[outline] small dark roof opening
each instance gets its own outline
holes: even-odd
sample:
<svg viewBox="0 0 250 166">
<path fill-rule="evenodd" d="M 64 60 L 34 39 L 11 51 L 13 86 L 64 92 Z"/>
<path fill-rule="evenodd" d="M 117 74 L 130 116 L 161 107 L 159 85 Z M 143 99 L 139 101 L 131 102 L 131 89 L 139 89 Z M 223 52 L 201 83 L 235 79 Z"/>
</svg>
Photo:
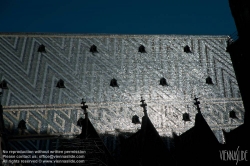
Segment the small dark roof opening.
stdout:
<svg viewBox="0 0 250 166">
<path fill-rule="evenodd" d="M 190 47 L 187 45 L 184 47 L 184 52 L 189 53 L 191 53 Z"/>
<path fill-rule="evenodd" d="M 21 120 L 18 125 L 18 129 L 27 129 L 26 124 L 27 123 L 23 120 Z"/>
<path fill-rule="evenodd" d="M 3 89 L 8 89 L 7 83 L 4 79 L 0 84 L 0 88 Z"/>
<path fill-rule="evenodd" d="M 145 53 L 146 53 L 145 47 L 142 45 L 140 45 L 138 52 Z"/>
<path fill-rule="evenodd" d="M 90 52 L 95 53 L 99 52 L 97 51 L 97 47 L 94 45 L 93 44 L 90 48 Z"/>
<path fill-rule="evenodd" d="M 189 114 L 188 113 L 184 113 L 183 116 L 183 120 L 186 121 L 191 121 L 190 118 Z"/>
<path fill-rule="evenodd" d="M 119 87 L 117 83 L 117 80 L 113 78 L 110 83 L 110 86 L 115 87 Z"/>
<path fill-rule="evenodd" d="M 168 86 L 167 82 L 165 78 L 161 78 L 160 81 L 160 85 L 164 86 Z"/>
<path fill-rule="evenodd" d="M 206 79 L 206 83 L 210 85 L 213 85 L 212 78 L 208 76 Z"/>
<path fill-rule="evenodd" d="M 38 49 L 38 52 L 46 53 L 45 46 L 42 44 L 41 44 Z"/>
<path fill-rule="evenodd" d="M 132 118 L 132 123 L 136 124 L 140 124 L 140 121 L 138 116 L 136 115 L 135 114 Z"/>
<path fill-rule="evenodd" d="M 234 110 L 230 111 L 229 114 L 230 118 L 237 119 L 237 118 L 236 114 Z"/>
<path fill-rule="evenodd" d="M 64 82 L 61 78 L 57 83 L 56 87 L 61 88 L 65 88 Z"/>
</svg>

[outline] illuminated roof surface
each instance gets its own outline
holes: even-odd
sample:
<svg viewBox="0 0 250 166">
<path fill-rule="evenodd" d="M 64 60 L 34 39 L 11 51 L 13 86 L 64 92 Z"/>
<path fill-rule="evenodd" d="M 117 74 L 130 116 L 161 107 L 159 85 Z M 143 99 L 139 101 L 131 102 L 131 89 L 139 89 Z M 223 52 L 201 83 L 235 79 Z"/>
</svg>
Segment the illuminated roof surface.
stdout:
<svg viewBox="0 0 250 166">
<path fill-rule="evenodd" d="M 84 116 L 80 103 L 83 97 L 88 107 L 89 117 L 97 132 L 114 134 L 118 132 L 136 132 L 140 125 L 132 124 L 132 116 L 136 114 L 141 119 L 144 114 L 140 105 L 141 96 L 146 100 L 149 117 L 160 135 L 171 135 L 172 130 L 180 134 L 191 128 L 194 124 L 194 119 L 197 112 L 193 104 L 195 95 L 199 98 L 202 114 L 220 142 L 224 142 L 221 129 L 230 130 L 243 124 L 244 109 L 230 56 L 226 51 L 226 44 L 227 36 L 199 36 L 165 35 L 128 35 L 58 34 L 2 34 L 0 36 L 0 79 L 7 81 L 9 90 L 4 90 L 2 101 L 4 112 L 4 125 L 9 129 L 17 129 L 18 122 L 23 119 L 27 122 L 27 132 L 35 134 L 48 134 L 55 133 L 65 135 L 71 135 L 81 132 L 80 128 L 76 124 L 78 119 Z M 184 122 L 182 116 L 185 112 L 189 113 L 191 121 Z M 38 48 L 42 43 L 45 47 L 46 53 L 37 52 Z M 65 88 L 56 87 L 57 83 L 61 78 L 64 82 Z M 235 110 L 237 118 L 233 119 L 229 117 L 229 111 Z M 110 82 L 114 77 L 119 87 L 111 87 Z M 90 46 L 96 45 L 98 52 L 94 53 L 90 52 Z M 166 79 L 168 86 L 159 85 L 162 77 Z M 206 79 L 209 75 L 212 79 L 213 85 L 206 84 Z M 138 52 L 140 45 L 144 45 L 146 53 Z M 190 47 L 191 53 L 183 52 L 186 45 Z"/>
</svg>

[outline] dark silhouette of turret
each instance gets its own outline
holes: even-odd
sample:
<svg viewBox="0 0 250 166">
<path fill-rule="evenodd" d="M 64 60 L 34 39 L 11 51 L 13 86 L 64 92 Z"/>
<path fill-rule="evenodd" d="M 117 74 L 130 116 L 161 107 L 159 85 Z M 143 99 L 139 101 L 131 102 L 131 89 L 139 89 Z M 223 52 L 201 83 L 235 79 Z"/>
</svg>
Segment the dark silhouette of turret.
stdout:
<svg viewBox="0 0 250 166">
<path fill-rule="evenodd" d="M 73 139 L 63 139 L 62 137 L 61 142 L 62 142 L 59 148 L 59 150 L 85 150 L 86 152 L 84 155 L 86 159 L 85 165 L 90 165 L 101 165 L 100 164 L 112 166 L 117 166 L 117 164 L 115 160 L 107 148 L 104 144 L 99 135 L 95 129 L 93 125 L 89 119 L 87 110 L 88 106 L 84 103 L 87 103 L 82 99 L 81 105 L 82 104 L 81 108 L 84 110 L 85 118 L 80 117 L 76 124 L 81 127 L 82 127 L 82 131 L 80 135 Z M 58 164 L 61 165 L 66 165 L 64 164 Z"/>
<path fill-rule="evenodd" d="M 177 165 L 215 165 L 219 163 L 220 163 L 219 155 L 219 151 L 220 145 L 212 130 L 211 129 L 204 118 L 201 112 L 201 109 L 199 105 L 200 103 L 196 97 L 195 98 L 195 103 L 194 103 L 198 112 L 195 117 L 195 126 L 185 132 L 179 136 L 178 136 L 174 133 L 173 132 L 173 137 L 176 145 L 175 154 L 177 162 Z"/>
<path fill-rule="evenodd" d="M 151 166 L 170 165 L 174 165 L 174 160 L 171 155 L 169 151 L 167 149 L 164 143 L 148 116 L 147 111 L 147 104 L 146 104 L 144 99 L 142 97 L 141 102 L 143 104 L 139 105 L 143 108 L 144 115 L 142 119 L 142 122 L 141 129 L 134 134 L 130 137 L 124 140 L 121 146 L 121 160 L 120 162 L 121 166 L 129 165 L 132 166 Z"/>
</svg>

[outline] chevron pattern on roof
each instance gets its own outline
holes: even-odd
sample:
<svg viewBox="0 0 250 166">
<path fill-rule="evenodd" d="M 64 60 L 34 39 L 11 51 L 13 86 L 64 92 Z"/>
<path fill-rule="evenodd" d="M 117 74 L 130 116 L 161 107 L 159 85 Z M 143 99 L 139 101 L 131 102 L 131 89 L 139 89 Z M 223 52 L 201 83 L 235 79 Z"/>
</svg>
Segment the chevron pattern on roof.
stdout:
<svg viewBox="0 0 250 166">
<path fill-rule="evenodd" d="M 194 119 L 197 112 L 193 104 L 194 96 L 200 97 L 201 111 L 209 125 L 215 133 L 218 139 L 222 139 L 221 129 L 229 130 L 235 128 L 243 123 L 244 110 L 238 86 L 230 56 L 226 51 L 226 36 L 195 36 L 161 35 L 73 35 L 41 34 L 0 34 L 0 80 L 7 80 L 9 90 L 4 90 L 2 101 L 4 108 L 4 122 L 9 130 L 16 129 L 19 121 L 23 119 L 27 122 L 27 133 L 46 134 L 52 133 L 73 134 L 80 132 L 80 128 L 76 126 L 76 122 L 83 114 L 79 104 L 83 97 L 88 105 L 89 118 L 96 129 L 99 133 L 115 133 L 121 131 L 136 132 L 140 125 L 132 124 L 132 117 L 136 114 L 141 118 L 143 113 L 139 105 L 142 95 L 148 105 L 148 114 L 150 118 L 160 135 L 169 135 L 173 130 L 177 133 L 183 133 L 194 125 Z M 185 112 L 189 113 L 191 122 L 184 122 L 181 115 Z M 236 113 L 238 119 L 229 119 L 229 113 L 233 108 Z M 120 87 L 110 87 L 110 82 L 114 77 Z M 57 83 L 61 78 L 64 82 L 65 88 L 56 88 Z M 46 47 L 46 53 L 37 52 L 38 47 L 42 44 Z M 214 85 L 206 85 L 206 79 L 209 75 L 212 79 Z M 168 86 L 159 85 L 162 76 L 166 79 Z M 137 50 L 141 44 L 145 47 L 146 53 L 141 53 Z M 93 53 L 89 51 L 92 45 L 96 45 L 98 52 Z M 191 54 L 183 51 L 186 44 L 191 48 Z"/>
</svg>

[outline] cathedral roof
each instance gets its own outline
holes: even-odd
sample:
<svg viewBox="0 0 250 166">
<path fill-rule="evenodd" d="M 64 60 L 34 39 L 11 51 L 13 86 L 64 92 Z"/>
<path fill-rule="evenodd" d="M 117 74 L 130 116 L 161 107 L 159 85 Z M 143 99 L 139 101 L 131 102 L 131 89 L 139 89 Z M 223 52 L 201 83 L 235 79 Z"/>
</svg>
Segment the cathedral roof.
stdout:
<svg viewBox="0 0 250 166">
<path fill-rule="evenodd" d="M 78 133 L 82 130 L 75 124 L 82 112 L 78 103 L 84 97 L 89 104 L 89 117 L 98 134 L 122 132 L 129 131 L 135 133 L 140 124 L 131 124 L 131 118 L 135 114 L 142 118 L 138 104 L 142 95 L 150 105 L 148 113 L 152 123 L 160 135 L 171 134 L 172 130 L 179 133 L 185 132 L 194 125 L 196 111 L 192 106 L 192 95 L 199 95 L 203 98 L 205 118 L 212 131 L 219 131 L 224 128 L 235 128 L 243 123 L 242 115 L 244 110 L 237 83 L 229 54 L 225 51 L 227 36 L 171 35 L 130 35 L 108 34 L 64 34 L 42 33 L 0 33 L 1 63 L 0 79 L 7 81 L 8 89 L 4 89 L 2 97 L 3 111 L 3 117 L 6 128 L 13 133 L 17 133 L 17 127 L 20 120 L 25 119 L 27 127 L 27 133 L 34 134 L 56 134 L 70 135 Z M 239 119 L 233 120 L 228 117 L 229 107 L 234 107 Z M 188 111 L 191 120 L 183 123 L 182 114 Z M 90 52 L 91 45 L 96 45 L 97 52 Z M 112 78 L 116 80 L 118 86 L 110 86 Z M 213 84 L 205 83 L 208 76 L 212 79 Z M 161 78 L 165 78 L 167 84 L 160 85 Z M 145 52 L 138 52 L 141 45 L 145 48 Z M 184 47 L 190 47 L 190 52 L 185 52 Z"/>
</svg>

